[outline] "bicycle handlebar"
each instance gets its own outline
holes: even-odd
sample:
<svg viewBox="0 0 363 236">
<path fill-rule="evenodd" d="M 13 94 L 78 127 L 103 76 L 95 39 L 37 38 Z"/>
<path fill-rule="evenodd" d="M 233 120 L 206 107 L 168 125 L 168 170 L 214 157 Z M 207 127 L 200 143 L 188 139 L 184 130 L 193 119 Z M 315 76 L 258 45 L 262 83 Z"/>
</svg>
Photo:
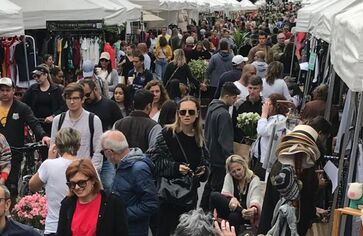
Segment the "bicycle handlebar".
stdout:
<svg viewBox="0 0 363 236">
<path fill-rule="evenodd" d="M 29 152 L 42 149 L 42 148 L 46 148 L 48 146 L 45 144 L 40 143 L 42 142 L 36 142 L 34 143 L 28 143 L 21 147 L 10 147 L 12 151 L 26 153 L 24 152 Z"/>
</svg>

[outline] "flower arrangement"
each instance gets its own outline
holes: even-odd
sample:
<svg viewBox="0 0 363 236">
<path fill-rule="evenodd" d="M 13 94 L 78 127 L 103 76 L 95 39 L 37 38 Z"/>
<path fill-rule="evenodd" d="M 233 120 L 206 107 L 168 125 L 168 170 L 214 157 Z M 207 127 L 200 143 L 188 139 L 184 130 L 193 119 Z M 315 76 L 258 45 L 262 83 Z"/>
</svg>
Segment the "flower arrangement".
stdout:
<svg viewBox="0 0 363 236">
<path fill-rule="evenodd" d="M 257 125 L 259 118 L 260 120 L 260 115 L 257 113 L 249 112 L 247 113 L 242 113 L 237 116 L 237 127 L 241 129 L 246 136 L 247 137 L 251 139 L 255 139 L 257 135 Z"/>
<path fill-rule="evenodd" d="M 44 229 L 45 223 L 45 219 L 47 215 L 47 202 L 46 197 L 38 193 L 34 193 L 36 194 L 26 196 L 20 199 L 13 209 L 12 213 L 14 219 L 19 222 L 25 224 L 30 225 L 38 229 Z"/>
<path fill-rule="evenodd" d="M 191 70 L 192 74 L 199 82 L 203 82 L 203 80 L 205 79 L 205 75 L 207 68 L 208 64 L 209 63 L 203 60 L 191 60 L 188 64 Z"/>
</svg>

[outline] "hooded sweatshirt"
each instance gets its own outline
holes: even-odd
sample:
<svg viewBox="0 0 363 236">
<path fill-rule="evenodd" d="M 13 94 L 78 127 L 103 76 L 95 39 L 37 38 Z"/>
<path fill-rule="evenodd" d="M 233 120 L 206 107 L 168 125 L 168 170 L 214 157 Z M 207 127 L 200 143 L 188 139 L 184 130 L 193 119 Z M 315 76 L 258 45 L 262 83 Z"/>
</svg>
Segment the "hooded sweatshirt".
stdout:
<svg viewBox="0 0 363 236">
<path fill-rule="evenodd" d="M 128 219 L 129 233 L 130 236 L 134 235 L 147 236 L 148 234 L 149 218 L 158 208 L 158 197 L 156 187 L 153 180 L 153 175 L 154 165 L 150 159 L 144 156 L 140 148 L 131 148 L 129 154 L 121 160 L 118 166 L 111 191 L 118 193 L 126 205 Z"/>
<path fill-rule="evenodd" d="M 217 99 L 213 99 L 208 108 L 206 117 L 205 126 L 205 132 L 206 142 L 210 155 L 210 162 L 211 166 L 220 167 L 224 168 L 227 157 L 233 154 L 233 135 L 234 137 L 232 119 L 228 111 L 228 107 L 225 103 Z"/>
<path fill-rule="evenodd" d="M 207 70 L 207 77 L 210 81 L 210 85 L 213 87 L 218 87 L 219 79 L 222 74 L 227 71 L 229 71 L 233 69 L 232 62 L 233 55 L 227 52 L 221 51 L 212 56 L 209 62 L 209 64 Z"/>
</svg>

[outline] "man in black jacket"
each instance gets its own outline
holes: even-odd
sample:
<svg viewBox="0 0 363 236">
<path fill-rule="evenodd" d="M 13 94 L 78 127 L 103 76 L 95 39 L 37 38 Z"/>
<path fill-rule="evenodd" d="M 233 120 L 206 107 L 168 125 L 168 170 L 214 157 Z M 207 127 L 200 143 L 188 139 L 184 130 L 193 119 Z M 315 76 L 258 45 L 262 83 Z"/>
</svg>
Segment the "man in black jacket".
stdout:
<svg viewBox="0 0 363 236">
<path fill-rule="evenodd" d="M 20 147 L 24 146 L 24 128 L 27 124 L 34 133 L 38 141 L 41 139 L 43 143 L 49 144 L 50 140 L 41 126 L 39 122 L 35 117 L 29 106 L 21 102 L 14 99 L 15 89 L 13 82 L 10 78 L 0 78 L 0 131 L 6 138 L 11 147 Z M 17 187 L 22 158 L 22 154 L 17 153 L 13 153 L 11 161 L 11 169 L 9 177 L 6 183 L 10 190 L 12 197 L 16 197 L 17 193 Z"/>
<path fill-rule="evenodd" d="M 201 206 L 204 211 L 209 211 L 209 198 L 212 191 L 220 192 L 222 190 L 224 179 L 226 173 L 225 168 L 225 162 L 228 156 L 233 155 L 233 140 L 234 136 L 232 119 L 229 113 L 228 108 L 236 102 L 237 97 L 240 93 L 239 89 L 235 86 L 233 82 L 226 82 L 222 87 L 220 99 L 213 99 L 208 108 L 205 123 L 205 134 L 206 142 L 210 155 L 210 175 L 207 183 L 206 183 L 201 202 Z"/>
<path fill-rule="evenodd" d="M 150 91 L 143 89 L 139 89 L 141 90 L 136 91 L 134 98 L 134 111 L 130 113 L 130 115 L 124 118 L 119 120 L 114 124 L 114 128 L 122 132 L 125 136 L 128 141 L 130 147 L 133 148 L 138 147 L 144 152 L 150 148 L 156 141 L 156 137 L 162 129 L 160 125 L 149 117 L 149 113 L 150 113 L 154 95 Z"/>
</svg>

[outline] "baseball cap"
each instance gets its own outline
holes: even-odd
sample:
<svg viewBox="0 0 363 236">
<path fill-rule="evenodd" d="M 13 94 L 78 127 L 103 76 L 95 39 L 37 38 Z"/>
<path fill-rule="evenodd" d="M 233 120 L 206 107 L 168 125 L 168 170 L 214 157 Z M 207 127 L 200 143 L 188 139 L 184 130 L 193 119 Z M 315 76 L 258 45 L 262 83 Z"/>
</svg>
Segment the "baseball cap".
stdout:
<svg viewBox="0 0 363 236">
<path fill-rule="evenodd" d="M 244 57 L 240 55 L 237 55 L 233 57 L 232 60 L 232 64 L 234 65 L 238 65 L 242 63 L 243 62 L 247 62 L 248 60 L 248 58 L 246 57 Z"/>
<path fill-rule="evenodd" d="M 7 77 L 4 77 L 0 79 L 0 86 L 3 85 L 10 87 L 14 87 L 13 81 L 11 79 Z"/>
<path fill-rule="evenodd" d="M 87 60 L 83 62 L 82 68 L 83 72 L 83 76 L 84 78 L 88 77 L 92 77 L 94 73 L 94 65 L 92 61 L 91 60 Z"/>
<path fill-rule="evenodd" d="M 37 66 L 36 66 L 32 72 L 32 75 L 38 75 L 45 74 L 45 73 L 49 74 L 49 71 L 48 66 L 44 65 L 45 64 L 41 64 Z"/>
<path fill-rule="evenodd" d="M 110 60 L 110 54 L 107 52 L 102 52 L 100 57 L 100 61 L 102 59 Z"/>
</svg>

